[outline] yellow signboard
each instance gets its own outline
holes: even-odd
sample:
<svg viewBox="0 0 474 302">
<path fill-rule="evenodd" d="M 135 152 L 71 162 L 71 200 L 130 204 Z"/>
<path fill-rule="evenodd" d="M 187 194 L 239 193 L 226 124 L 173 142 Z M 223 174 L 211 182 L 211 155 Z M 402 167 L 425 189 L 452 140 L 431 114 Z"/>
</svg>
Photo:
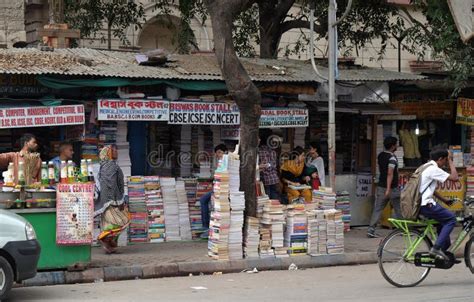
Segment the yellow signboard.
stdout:
<svg viewBox="0 0 474 302">
<path fill-rule="evenodd" d="M 456 123 L 459 124 L 469 125 L 470 126 L 474 126 L 474 99 L 460 98 L 459 98 L 457 102 L 457 110 Z"/>
<path fill-rule="evenodd" d="M 458 199 L 462 202 L 458 202 L 449 207 L 440 202 L 440 204 L 452 211 L 459 211 L 463 210 L 463 202 L 465 197 L 466 191 L 466 181 L 467 177 L 465 169 L 457 169 L 458 173 L 459 179 L 458 181 L 454 181 L 448 180 L 441 184 L 439 182 L 436 191 L 438 193 L 443 197 L 447 199 Z"/>
</svg>

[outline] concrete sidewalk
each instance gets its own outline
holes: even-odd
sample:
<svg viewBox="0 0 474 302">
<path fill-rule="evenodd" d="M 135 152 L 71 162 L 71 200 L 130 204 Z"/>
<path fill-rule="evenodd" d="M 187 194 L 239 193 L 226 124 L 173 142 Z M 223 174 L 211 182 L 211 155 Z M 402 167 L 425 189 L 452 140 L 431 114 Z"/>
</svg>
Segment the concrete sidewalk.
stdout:
<svg viewBox="0 0 474 302">
<path fill-rule="evenodd" d="M 345 234 L 345 253 L 337 255 L 325 255 L 313 257 L 307 255 L 282 258 L 260 258 L 224 261 L 213 260 L 207 256 L 207 241 L 177 242 L 170 242 L 155 244 L 141 244 L 123 247 L 119 248 L 120 254 L 106 255 L 102 249 L 98 247 L 92 248 L 92 260 L 89 266 L 84 271 L 56 271 L 40 272 L 35 278 L 24 281 L 23 286 L 32 286 L 83 283 L 179 276 L 186 276 L 190 274 L 206 274 L 239 272 L 256 268 L 260 270 L 287 270 L 292 263 L 296 264 L 299 268 L 312 268 L 329 266 L 366 264 L 377 262 L 377 248 L 380 242 L 390 231 L 386 229 L 378 230 L 382 238 L 372 239 L 366 237 L 366 228 L 355 228 Z M 458 234 L 459 230 L 457 228 L 453 236 Z"/>
</svg>

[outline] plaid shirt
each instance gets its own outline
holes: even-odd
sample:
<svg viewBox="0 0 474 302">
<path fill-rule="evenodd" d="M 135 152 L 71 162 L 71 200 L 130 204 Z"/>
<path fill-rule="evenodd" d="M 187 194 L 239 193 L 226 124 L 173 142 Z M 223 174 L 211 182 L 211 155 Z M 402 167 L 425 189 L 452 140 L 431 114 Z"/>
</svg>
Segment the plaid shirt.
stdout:
<svg viewBox="0 0 474 302">
<path fill-rule="evenodd" d="M 266 167 L 262 169 L 260 169 L 261 177 L 263 181 L 264 185 L 273 185 L 279 183 L 279 177 L 277 169 L 277 163 L 276 152 L 268 146 L 263 146 L 259 148 L 258 156 L 259 154 L 259 164 L 266 164 L 270 163 L 270 167 Z"/>
</svg>

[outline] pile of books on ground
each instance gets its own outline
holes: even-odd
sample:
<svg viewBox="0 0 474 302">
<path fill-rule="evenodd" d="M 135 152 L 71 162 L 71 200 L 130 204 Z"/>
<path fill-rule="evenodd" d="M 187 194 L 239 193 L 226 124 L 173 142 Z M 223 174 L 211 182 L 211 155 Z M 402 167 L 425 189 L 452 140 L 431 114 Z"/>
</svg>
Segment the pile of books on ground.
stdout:
<svg viewBox="0 0 474 302">
<path fill-rule="evenodd" d="M 128 179 L 129 208 L 130 216 L 129 237 L 130 243 L 143 243 L 148 241 L 148 215 L 145 198 L 145 181 L 143 176 L 133 176 Z"/>
<path fill-rule="evenodd" d="M 288 247 L 288 253 L 292 256 L 303 255 L 307 253 L 307 220 L 305 208 L 305 205 L 301 204 L 296 204 L 292 205 L 287 205 L 287 216 L 285 233 L 284 242 L 286 247 Z"/>
<path fill-rule="evenodd" d="M 313 203 L 316 203 L 319 209 L 333 209 L 335 208 L 336 198 L 336 194 L 332 192 L 331 188 L 327 188 L 321 187 L 320 190 L 314 190 L 313 193 Z"/>
<path fill-rule="evenodd" d="M 269 225 L 260 224 L 259 233 L 260 237 L 259 250 L 259 254 L 261 258 L 267 258 L 271 257 L 271 258 L 275 257 L 275 253 L 273 249 L 272 250 L 271 233 L 271 226 Z"/>
<path fill-rule="evenodd" d="M 318 210 L 314 211 L 308 212 L 308 253 L 312 256 L 327 254 L 339 254 L 344 252 L 344 229 L 341 212 L 337 210 Z"/>
<path fill-rule="evenodd" d="M 344 231 L 346 232 L 350 230 L 351 213 L 350 194 L 346 191 L 339 191 L 341 192 L 337 192 L 336 200 L 336 204 L 335 208 L 340 211 L 341 211 L 342 216 L 342 220 L 344 224 Z"/>
<path fill-rule="evenodd" d="M 228 167 L 229 179 L 230 205 L 231 209 L 229 237 L 229 255 L 230 259 L 243 259 L 243 227 L 244 221 L 245 199 L 245 192 L 239 191 L 240 185 L 239 169 L 240 165 L 240 161 L 232 155 L 229 155 Z"/>
<path fill-rule="evenodd" d="M 191 240 L 192 238 L 191 232 L 191 228 L 189 216 L 189 206 L 184 181 L 178 180 L 176 183 L 176 190 L 178 205 L 179 224 L 179 228 L 181 240 Z"/>
<path fill-rule="evenodd" d="M 263 216 L 261 220 L 262 226 L 271 229 L 271 245 L 273 250 L 276 257 L 288 257 L 288 250 L 284 244 L 284 222 L 285 224 L 284 206 L 277 200 L 272 200 L 268 203 L 264 205 L 263 212 Z"/>
<path fill-rule="evenodd" d="M 259 258 L 259 245 L 260 241 L 259 228 L 259 219 L 255 217 L 248 216 L 246 219 L 246 224 L 244 234 L 245 234 L 244 245 L 244 252 L 245 258 Z"/>
<path fill-rule="evenodd" d="M 186 196 L 187 196 L 189 212 L 189 217 L 191 228 L 192 239 L 199 239 L 204 230 L 202 225 L 202 221 L 200 207 L 200 202 L 197 196 L 197 192 L 198 182 L 196 178 L 182 178 L 185 184 Z"/>
<path fill-rule="evenodd" d="M 343 224 L 341 211 L 335 210 L 326 210 L 324 214 L 326 218 L 327 224 L 327 250 L 328 254 L 339 254 L 344 253 L 344 224 Z"/>
<path fill-rule="evenodd" d="M 161 184 L 161 188 L 163 197 L 164 211 L 166 226 L 166 241 L 178 241 L 182 238 L 180 237 L 179 216 L 179 212 L 178 199 L 176 189 L 176 183 L 175 178 L 162 177 L 160 180 Z"/>
<path fill-rule="evenodd" d="M 211 214 L 211 218 L 209 231 L 208 248 L 208 255 L 214 259 L 219 260 L 229 260 L 229 239 L 230 217 L 229 186 L 229 177 L 228 173 L 216 173 L 215 176 L 214 188 L 213 193 L 214 209 Z"/>
<path fill-rule="evenodd" d="M 144 178 L 145 182 L 145 190 L 146 202 L 148 214 L 148 234 L 150 243 L 164 242 L 166 237 L 165 232 L 165 221 L 164 212 L 163 199 L 161 191 L 160 180 L 158 176 L 147 176 Z"/>
</svg>

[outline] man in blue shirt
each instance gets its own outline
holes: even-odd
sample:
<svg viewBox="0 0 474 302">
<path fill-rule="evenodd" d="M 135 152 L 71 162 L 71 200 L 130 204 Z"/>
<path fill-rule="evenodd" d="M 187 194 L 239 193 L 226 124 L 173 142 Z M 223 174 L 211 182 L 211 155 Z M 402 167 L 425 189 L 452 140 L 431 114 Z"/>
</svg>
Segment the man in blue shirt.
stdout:
<svg viewBox="0 0 474 302">
<path fill-rule="evenodd" d="M 55 178 L 56 182 L 60 182 L 60 177 L 61 161 L 65 161 L 72 160 L 74 152 L 72 143 L 70 142 L 64 141 L 66 142 L 61 142 L 59 146 L 59 156 L 57 156 L 50 160 L 54 163 L 55 169 Z"/>
</svg>

